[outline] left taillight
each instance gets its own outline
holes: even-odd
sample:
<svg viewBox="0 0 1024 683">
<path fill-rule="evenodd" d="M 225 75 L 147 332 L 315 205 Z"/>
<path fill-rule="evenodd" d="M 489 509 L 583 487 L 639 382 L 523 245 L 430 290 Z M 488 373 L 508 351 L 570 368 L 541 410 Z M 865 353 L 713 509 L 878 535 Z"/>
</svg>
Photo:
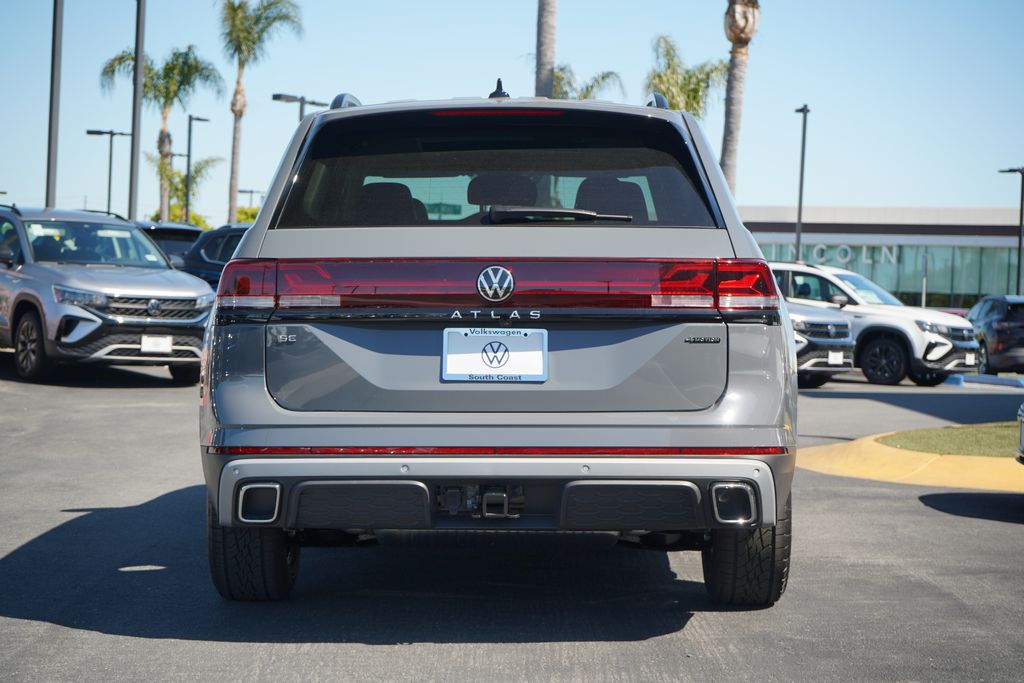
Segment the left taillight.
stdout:
<svg viewBox="0 0 1024 683">
<path fill-rule="evenodd" d="M 277 262 L 273 260 L 247 259 L 231 260 L 225 267 L 220 278 L 217 291 L 217 304 L 220 309 L 249 309 L 272 310 L 277 304 Z"/>
</svg>

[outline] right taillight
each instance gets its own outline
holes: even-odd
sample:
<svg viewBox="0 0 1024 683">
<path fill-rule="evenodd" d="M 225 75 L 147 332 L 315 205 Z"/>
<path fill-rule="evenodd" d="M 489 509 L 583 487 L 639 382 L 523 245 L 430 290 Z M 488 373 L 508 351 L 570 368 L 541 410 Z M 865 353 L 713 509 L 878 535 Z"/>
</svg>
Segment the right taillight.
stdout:
<svg viewBox="0 0 1024 683">
<path fill-rule="evenodd" d="M 242 308 L 271 310 L 276 307 L 277 273 L 277 260 L 240 259 L 230 261 L 225 267 L 220 278 L 217 291 L 217 306 L 222 309 L 237 309 Z"/>
<path fill-rule="evenodd" d="M 779 308 L 779 299 L 775 280 L 766 262 L 762 260 L 746 259 L 722 259 L 717 262 L 717 289 L 719 310 L 774 310 Z"/>
</svg>

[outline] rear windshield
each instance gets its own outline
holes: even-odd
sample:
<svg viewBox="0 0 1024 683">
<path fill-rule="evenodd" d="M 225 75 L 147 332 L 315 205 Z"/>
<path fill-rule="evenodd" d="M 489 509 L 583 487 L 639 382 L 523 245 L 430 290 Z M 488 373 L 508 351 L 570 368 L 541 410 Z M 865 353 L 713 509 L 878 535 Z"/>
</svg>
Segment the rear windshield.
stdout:
<svg viewBox="0 0 1024 683">
<path fill-rule="evenodd" d="M 554 209 L 583 209 L 603 215 L 630 216 L 630 220 L 587 220 L 586 224 L 715 227 L 709 201 L 691 154 L 678 128 L 655 118 L 602 113 L 522 109 L 509 112 L 450 110 L 352 117 L 328 122 L 318 129 L 303 154 L 296 177 L 278 218 L 277 227 L 294 227 L 483 224 L 494 222 L 491 206 Z M 578 217 L 518 212 L 501 223 L 583 224 Z"/>
<path fill-rule="evenodd" d="M 1010 304 L 1008 307 L 1004 320 L 1011 322 L 1024 322 L 1024 306 L 1017 304 L 1018 305 Z"/>
</svg>

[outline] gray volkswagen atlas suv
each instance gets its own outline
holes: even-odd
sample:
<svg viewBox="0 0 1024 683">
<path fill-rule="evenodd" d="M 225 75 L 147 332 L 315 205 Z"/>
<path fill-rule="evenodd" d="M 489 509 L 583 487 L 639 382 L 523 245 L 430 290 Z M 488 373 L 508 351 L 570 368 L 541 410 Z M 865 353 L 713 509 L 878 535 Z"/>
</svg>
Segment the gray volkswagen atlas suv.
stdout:
<svg viewBox="0 0 1024 683">
<path fill-rule="evenodd" d="M 611 532 L 637 545 L 702 552 L 706 586 L 716 602 L 737 605 L 771 606 L 786 589 L 790 553 L 790 493 L 796 446 L 795 340 L 776 283 L 755 241 L 741 223 L 711 149 L 692 116 L 662 107 L 508 98 L 360 105 L 341 95 L 332 109 L 305 117 L 286 151 L 264 207 L 222 275 L 204 356 L 201 386 L 201 453 L 208 492 L 208 545 L 213 583 L 226 599 L 280 599 L 292 589 L 302 546 L 370 540 L 380 530 L 524 532 Z"/>
<path fill-rule="evenodd" d="M 172 268 L 163 253 L 138 227 L 116 217 L 87 212 L 0 206 L 0 346 L 14 346 L 14 369 L 24 380 L 38 380 L 50 375 L 58 364 L 77 362 L 106 364 L 167 365 L 174 380 L 191 384 L 198 382 L 201 341 L 213 302 L 213 292 L 204 281 Z"/>
</svg>

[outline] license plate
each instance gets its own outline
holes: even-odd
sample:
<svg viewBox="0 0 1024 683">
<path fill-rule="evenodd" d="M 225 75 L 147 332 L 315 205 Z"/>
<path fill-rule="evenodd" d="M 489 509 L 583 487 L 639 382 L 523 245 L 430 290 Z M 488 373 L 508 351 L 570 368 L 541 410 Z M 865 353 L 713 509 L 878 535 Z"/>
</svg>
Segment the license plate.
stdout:
<svg viewBox="0 0 1024 683">
<path fill-rule="evenodd" d="M 844 361 L 842 356 L 844 355 L 842 351 L 829 351 L 827 363 L 830 365 L 842 365 Z"/>
<path fill-rule="evenodd" d="M 547 380 L 547 331 L 542 329 L 482 328 L 446 328 L 443 332 L 442 380 L 449 381 L 474 382 L 543 382 Z"/>
<path fill-rule="evenodd" d="M 976 353 L 967 353 L 965 357 L 965 365 L 972 366 L 976 364 Z"/>
<path fill-rule="evenodd" d="M 142 335 L 141 340 L 141 353 L 146 354 L 170 354 L 172 350 L 173 336 L 165 336 Z"/>
</svg>

